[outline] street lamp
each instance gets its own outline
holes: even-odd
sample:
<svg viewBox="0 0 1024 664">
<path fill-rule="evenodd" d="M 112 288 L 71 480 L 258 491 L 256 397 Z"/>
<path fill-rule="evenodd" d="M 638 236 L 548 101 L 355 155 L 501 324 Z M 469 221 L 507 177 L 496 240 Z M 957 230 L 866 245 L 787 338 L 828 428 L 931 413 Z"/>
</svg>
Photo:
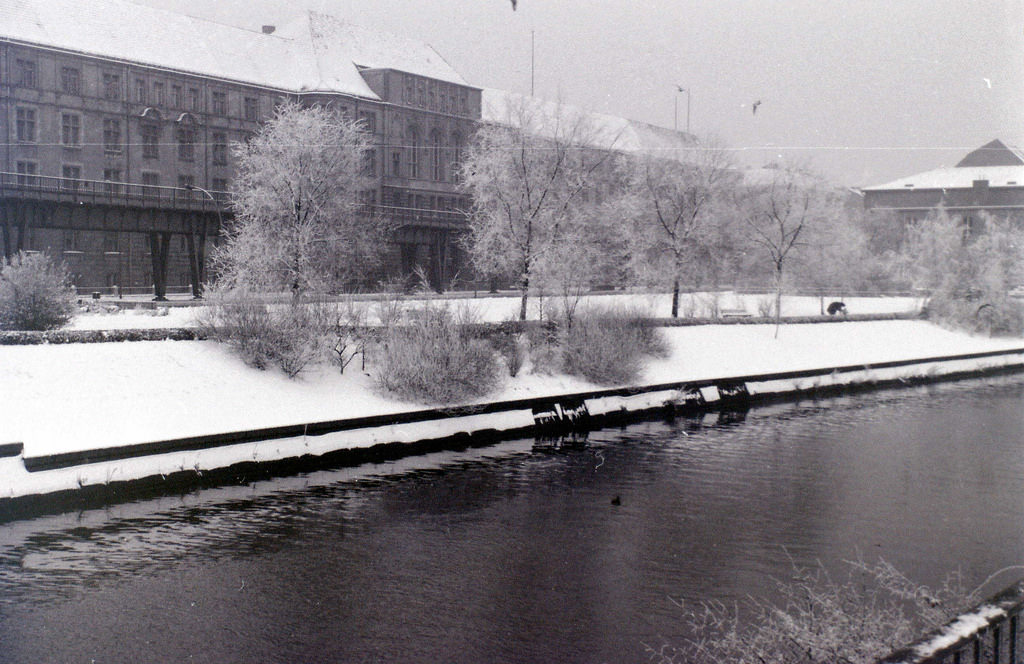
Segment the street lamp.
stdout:
<svg viewBox="0 0 1024 664">
<path fill-rule="evenodd" d="M 678 93 L 686 93 L 687 98 L 686 115 L 686 133 L 689 134 L 690 130 L 690 98 L 691 94 L 690 89 L 682 87 L 681 85 L 676 85 Z M 674 127 L 675 131 L 678 131 L 678 94 L 674 98 L 675 103 L 674 118 Z"/>
<path fill-rule="evenodd" d="M 201 295 L 200 291 L 201 287 L 200 280 L 201 276 L 203 259 L 199 257 L 199 253 L 194 245 L 195 240 L 192 238 L 192 257 L 189 258 L 193 263 L 193 274 L 195 283 L 193 285 L 193 299 L 201 299 Z M 184 188 L 189 191 L 198 190 L 205 194 L 214 204 L 218 217 L 218 233 L 223 230 L 223 220 L 219 201 L 214 197 L 210 191 L 192 184 L 185 184 Z M 206 235 L 206 225 L 203 221 L 202 230 L 200 237 L 200 250 L 205 251 Z"/>
</svg>

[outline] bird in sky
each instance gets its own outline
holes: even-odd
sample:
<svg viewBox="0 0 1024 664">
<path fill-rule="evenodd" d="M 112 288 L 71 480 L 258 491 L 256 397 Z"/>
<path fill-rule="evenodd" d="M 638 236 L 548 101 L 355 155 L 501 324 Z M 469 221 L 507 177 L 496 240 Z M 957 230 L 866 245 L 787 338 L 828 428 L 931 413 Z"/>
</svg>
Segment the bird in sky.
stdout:
<svg viewBox="0 0 1024 664">
<path fill-rule="evenodd" d="M 761 100 L 756 100 L 752 105 L 752 112 L 755 116 L 756 115 L 759 105 L 762 103 Z"/>
</svg>

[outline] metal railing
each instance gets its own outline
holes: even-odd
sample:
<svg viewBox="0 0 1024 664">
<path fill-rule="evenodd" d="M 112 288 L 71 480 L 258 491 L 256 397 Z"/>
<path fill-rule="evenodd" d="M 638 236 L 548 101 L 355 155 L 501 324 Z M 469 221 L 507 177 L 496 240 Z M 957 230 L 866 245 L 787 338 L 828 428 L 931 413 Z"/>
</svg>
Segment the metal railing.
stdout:
<svg viewBox="0 0 1024 664">
<path fill-rule="evenodd" d="M 185 188 L 104 180 L 92 180 L 0 171 L 0 196 L 36 200 L 98 204 L 127 207 L 151 207 L 167 209 L 209 211 L 226 210 L 231 204 L 230 192 L 218 191 L 211 192 L 214 198 L 207 197 L 198 190 L 189 190 Z"/>
<path fill-rule="evenodd" d="M 956 617 L 945 625 L 906 647 L 879 660 L 876 664 L 1020 664 L 1024 659 L 1024 639 L 1020 629 L 1020 621 L 1024 608 L 1024 581 L 1019 581 L 994 596 Z"/>
</svg>

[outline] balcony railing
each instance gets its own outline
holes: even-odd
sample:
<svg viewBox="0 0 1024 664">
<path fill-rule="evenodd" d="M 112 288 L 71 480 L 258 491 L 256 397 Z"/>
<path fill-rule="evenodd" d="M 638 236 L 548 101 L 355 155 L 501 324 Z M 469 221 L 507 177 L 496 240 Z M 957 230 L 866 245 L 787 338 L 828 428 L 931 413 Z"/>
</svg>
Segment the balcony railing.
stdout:
<svg viewBox="0 0 1024 664">
<path fill-rule="evenodd" d="M 465 212 L 450 210 L 440 210 L 380 205 L 372 205 L 367 207 L 375 213 L 380 214 L 403 225 L 416 225 L 438 227 L 460 228 L 465 227 L 467 216 Z"/>
<path fill-rule="evenodd" d="M 82 179 L 7 172 L 0 172 L 0 197 L 79 203 L 86 203 L 128 207 L 145 207 L 180 210 L 225 211 L 230 204 L 230 192 L 212 191 L 213 200 L 198 189 L 189 190 L 185 188 L 133 183 Z"/>
</svg>

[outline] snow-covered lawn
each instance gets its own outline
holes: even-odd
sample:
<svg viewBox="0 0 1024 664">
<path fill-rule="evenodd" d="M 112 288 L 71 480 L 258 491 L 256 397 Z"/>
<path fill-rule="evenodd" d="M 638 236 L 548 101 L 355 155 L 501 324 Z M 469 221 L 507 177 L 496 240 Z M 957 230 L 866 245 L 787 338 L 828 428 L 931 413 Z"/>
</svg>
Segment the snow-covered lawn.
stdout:
<svg viewBox="0 0 1024 664">
<path fill-rule="evenodd" d="M 277 371 L 259 371 L 247 367 L 224 347 L 212 342 L 165 341 L 0 347 L 0 443 L 22 441 L 29 456 L 229 431 L 420 409 L 423 405 L 400 402 L 375 392 L 372 380 L 352 365 L 343 377 L 331 368 L 310 371 L 291 381 Z M 643 382 L 654 383 L 973 352 L 1024 346 L 1022 339 L 991 340 L 950 332 L 921 321 L 882 321 L 878 322 L 783 326 L 777 340 L 770 325 L 721 325 L 664 329 L 672 350 L 670 358 L 649 364 Z M 498 400 L 583 391 L 597 387 L 566 376 L 522 375 L 510 380 L 489 400 Z"/>
<path fill-rule="evenodd" d="M 153 309 L 129 309 L 112 313 L 86 313 L 78 315 L 69 327 L 86 330 L 108 329 L 194 327 L 201 307 L 171 307 L 160 310 L 161 315 L 154 315 Z M 731 310 L 743 310 L 752 315 L 758 315 L 760 306 L 773 298 L 769 295 L 754 295 L 726 292 L 717 294 L 707 293 L 684 294 L 681 298 L 680 313 L 684 316 L 710 316 L 713 307 Z M 477 320 L 497 322 L 518 317 L 519 299 L 513 296 L 489 297 L 460 297 L 451 299 L 453 306 L 467 307 Z M 666 294 L 611 294 L 584 297 L 582 304 L 614 307 L 625 306 L 641 307 L 655 316 L 668 317 L 671 310 L 671 297 Z M 920 298 L 904 297 L 851 297 L 843 299 L 850 314 L 901 313 L 920 310 Z M 798 296 L 783 297 L 782 312 L 785 316 L 819 315 L 823 301 L 816 297 Z M 531 318 L 539 318 L 543 308 L 560 307 L 560 298 L 539 298 L 531 297 L 528 313 Z M 373 298 L 356 300 L 352 306 L 362 308 L 367 322 L 375 322 L 381 305 Z M 420 303 L 412 297 L 403 301 L 403 307 L 415 307 Z M 834 300 L 839 298 L 824 298 L 824 306 Z"/>
</svg>

